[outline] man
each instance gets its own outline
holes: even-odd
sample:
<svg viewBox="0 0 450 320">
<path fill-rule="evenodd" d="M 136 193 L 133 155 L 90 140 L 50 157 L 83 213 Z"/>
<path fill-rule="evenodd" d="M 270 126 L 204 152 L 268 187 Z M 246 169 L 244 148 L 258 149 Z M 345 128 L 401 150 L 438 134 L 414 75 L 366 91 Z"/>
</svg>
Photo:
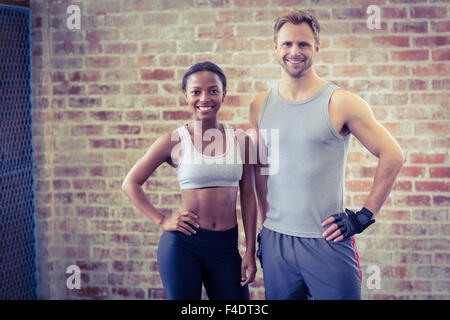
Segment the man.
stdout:
<svg viewBox="0 0 450 320">
<path fill-rule="evenodd" d="M 319 53 L 319 23 L 311 14 L 301 11 L 292 11 L 279 17 L 274 27 L 274 49 L 281 68 L 281 81 L 267 91 L 256 95 L 250 105 L 250 121 L 257 134 L 257 145 L 263 147 L 267 153 L 270 169 L 270 160 L 278 159 L 277 171 L 267 175 L 263 157 L 259 158 L 256 177 L 256 189 L 264 227 L 260 234 L 260 249 L 266 295 L 266 299 L 361 299 L 361 274 L 353 236 L 375 222 L 374 218 L 387 198 L 404 161 L 400 147 L 386 129 L 375 119 L 369 105 L 359 97 L 320 78 L 313 69 L 314 60 Z M 346 157 L 351 134 L 354 135 L 367 149 L 379 159 L 371 191 L 361 210 L 356 213 L 345 208 L 344 179 Z M 279 150 L 279 155 L 271 154 L 271 150 Z M 275 130 L 279 135 L 269 134 Z M 279 148 L 272 148 L 277 143 Z"/>
</svg>

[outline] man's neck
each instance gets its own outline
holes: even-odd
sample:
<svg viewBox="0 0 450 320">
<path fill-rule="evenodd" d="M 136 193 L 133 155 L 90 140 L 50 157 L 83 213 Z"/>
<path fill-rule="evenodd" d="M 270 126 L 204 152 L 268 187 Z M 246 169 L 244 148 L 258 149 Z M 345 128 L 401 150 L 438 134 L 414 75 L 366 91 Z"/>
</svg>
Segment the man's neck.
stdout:
<svg viewBox="0 0 450 320">
<path fill-rule="evenodd" d="M 326 81 L 322 79 L 316 74 L 312 68 L 301 77 L 297 78 L 292 77 L 284 71 L 282 71 L 282 76 L 279 87 L 279 93 L 281 97 L 289 101 L 301 101 L 306 99 L 310 97 L 316 93 L 320 88 L 326 84 Z"/>
</svg>

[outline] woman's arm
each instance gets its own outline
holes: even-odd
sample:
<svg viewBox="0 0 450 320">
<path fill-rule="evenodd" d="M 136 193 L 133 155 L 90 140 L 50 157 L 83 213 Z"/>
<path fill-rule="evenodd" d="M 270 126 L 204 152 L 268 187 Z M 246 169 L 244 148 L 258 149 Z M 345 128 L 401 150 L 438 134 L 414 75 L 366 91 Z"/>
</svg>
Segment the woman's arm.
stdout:
<svg viewBox="0 0 450 320">
<path fill-rule="evenodd" d="M 243 174 L 239 185 L 240 193 L 240 198 L 241 212 L 245 234 L 246 246 L 246 251 L 243 258 L 241 270 L 242 274 L 242 280 L 241 285 L 243 286 L 253 281 L 256 273 L 255 253 L 256 243 L 256 231 L 257 209 L 254 185 L 254 165 L 249 162 L 249 154 L 251 146 L 251 142 L 250 137 L 245 136 L 245 139 L 238 139 L 245 142 L 244 150 L 247 150 L 243 167 Z M 248 277 L 245 271 L 249 272 Z"/>
<path fill-rule="evenodd" d="M 126 176 L 122 184 L 122 190 L 128 196 L 131 201 L 138 209 L 158 226 L 164 230 L 177 230 L 187 234 L 195 233 L 195 230 L 191 228 L 187 222 L 197 225 L 194 221 L 197 217 L 194 213 L 187 211 L 178 211 L 168 218 L 165 217 L 151 204 L 143 190 L 142 186 L 153 173 L 162 163 L 171 161 L 172 152 L 178 141 L 173 141 L 173 135 L 169 133 L 157 139 L 148 150 L 144 156 L 133 166 Z"/>
</svg>

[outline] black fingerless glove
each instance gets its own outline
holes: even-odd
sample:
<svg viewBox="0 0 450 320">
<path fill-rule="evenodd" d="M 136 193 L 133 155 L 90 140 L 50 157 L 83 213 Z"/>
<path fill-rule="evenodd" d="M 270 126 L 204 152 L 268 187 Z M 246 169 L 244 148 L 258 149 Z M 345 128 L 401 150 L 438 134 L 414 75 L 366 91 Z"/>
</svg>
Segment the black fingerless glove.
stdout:
<svg viewBox="0 0 450 320">
<path fill-rule="evenodd" d="M 345 239 L 355 234 L 361 233 L 363 231 L 372 224 L 375 223 L 375 219 L 372 220 L 373 214 L 367 209 L 363 207 L 360 211 L 356 212 L 356 213 L 348 209 L 345 209 L 345 212 L 334 214 L 333 216 L 338 227 Z"/>
</svg>

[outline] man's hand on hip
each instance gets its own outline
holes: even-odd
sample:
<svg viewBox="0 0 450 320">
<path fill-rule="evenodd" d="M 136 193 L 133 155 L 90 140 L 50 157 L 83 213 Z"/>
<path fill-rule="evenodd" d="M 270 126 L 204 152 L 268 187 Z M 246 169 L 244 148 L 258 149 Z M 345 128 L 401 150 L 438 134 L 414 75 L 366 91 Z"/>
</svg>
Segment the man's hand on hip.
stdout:
<svg viewBox="0 0 450 320">
<path fill-rule="evenodd" d="M 335 214 L 331 216 L 322 222 L 322 226 L 324 227 L 331 224 L 325 231 L 323 235 L 328 241 L 332 241 L 337 242 L 350 237 L 355 234 L 360 233 L 376 221 L 372 219 L 373 215 L 369 210 L 363 207 L 360 211 L 356 212 L 356 213 L 348 209 L 345 209 L 345 212 Z"/>
</svg>

